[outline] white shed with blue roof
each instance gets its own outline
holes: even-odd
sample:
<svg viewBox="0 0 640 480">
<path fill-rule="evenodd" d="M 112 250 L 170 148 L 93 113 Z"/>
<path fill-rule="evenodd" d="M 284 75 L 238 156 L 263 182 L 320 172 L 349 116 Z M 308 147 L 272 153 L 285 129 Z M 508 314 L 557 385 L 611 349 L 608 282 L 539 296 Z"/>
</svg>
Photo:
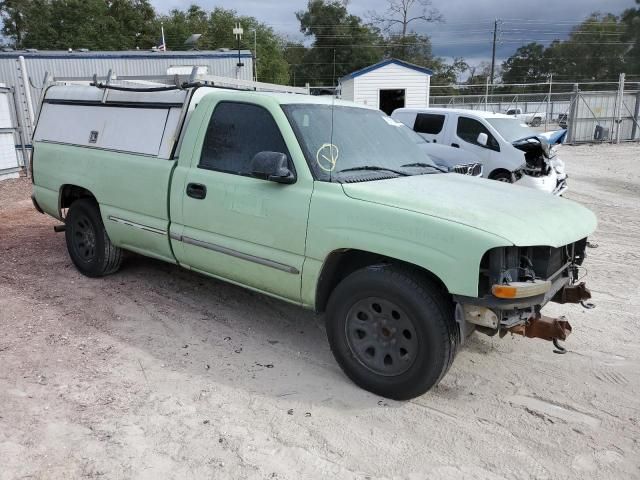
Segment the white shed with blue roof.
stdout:
<svg viewBox="0 0 640 480">
<path fill-rule="evenodd" d="M 410 107 L 427 107 L 429 103 L 430 78 L 433 73 L 430 69 L 397 59 L 392 58 L 377 63 L 342 77 L 340 81 L 342 99 L 378 108 L 388 114 L 397 108 Z"/>
</svg>

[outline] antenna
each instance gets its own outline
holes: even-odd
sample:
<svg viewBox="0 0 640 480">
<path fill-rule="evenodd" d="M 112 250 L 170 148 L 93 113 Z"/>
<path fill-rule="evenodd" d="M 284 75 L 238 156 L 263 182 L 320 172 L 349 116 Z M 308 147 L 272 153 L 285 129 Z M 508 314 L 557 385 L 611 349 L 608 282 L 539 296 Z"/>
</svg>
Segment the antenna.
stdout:
<svg viewBox="0 0 640 480">
<path fill-rule="evenodd" d="M 333 144 L 334 122 L 334 116 L 335 100 L 337 93 L 337 88 L 335 84 L 336 60 L 336 50 L 334 47 L 333 52 L 333 84 L 334 90 L 332 95 L 331 112 L 331 118 L 330 141 L 330 151 L 333 152 Z M 329 181 L 332 182 L 332 175 L 333 167 L 329 172 Z M 333 166 L 335 167 L 335 163 Z"/>
</svg>

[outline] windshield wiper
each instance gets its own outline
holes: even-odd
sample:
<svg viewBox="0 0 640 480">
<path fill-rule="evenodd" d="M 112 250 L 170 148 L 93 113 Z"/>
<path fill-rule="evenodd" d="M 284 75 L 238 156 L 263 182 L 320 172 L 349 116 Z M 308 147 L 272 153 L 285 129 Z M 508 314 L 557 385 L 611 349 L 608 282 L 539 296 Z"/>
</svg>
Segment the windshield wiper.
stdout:
<svg viewBox="0 0 640 480">
<path fill-rule="evenodd" d="M 413 163 L 401 165 L 402 168 L 413 167 L 418 167 L 429 168 L 442 172 L 448 172 L 444 168 L 434 165 L 422 162 L 415 162 L 417 163 Z"/>
<path fill-rule="evenodd" d="M 345 172 L 365 170 L 370 171 L 388 171 L 396 174 L 402 176 L 411 176 L 408 173 L 393 169 L 379 166 L 370 166 L 367 165 L 363 166 L 353 167 L 341 170 L 335 173 L 341 173 Z"/>
</svg>

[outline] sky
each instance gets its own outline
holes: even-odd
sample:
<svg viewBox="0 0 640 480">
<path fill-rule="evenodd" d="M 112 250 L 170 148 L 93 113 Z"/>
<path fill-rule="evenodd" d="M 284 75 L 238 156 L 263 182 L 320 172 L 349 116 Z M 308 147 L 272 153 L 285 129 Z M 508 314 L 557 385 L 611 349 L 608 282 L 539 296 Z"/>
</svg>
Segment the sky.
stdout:
<svg viewBox="0 0 640 480">
<path fill-rule="evenodd" d="M 417 33 L 427 33 L 432 37 L 433 50 L 436 55 L 449 59 L 453 57 L 464 57 L 471 65 L 490 60 L 493 25 L 495 19 L 501 19 L 497 57 L 499 61 L 506 59 L 521 45 L 533 41 L 545 43 L 556 38 L 565 38 L 568 31 L 590 14 L 597 11 L 617 14 L 636 5 L 634 0 L 516 0 L 432 0 L 432 5 L 440 11 L 444 18 L 444 23 L 414 26 Z M 237 10 L 240 14 L 253 16 L 293 39 L 302 39 L 294 12 L 305 9 L 307 0 L 150 0 L 158 11 L 164 13 L 173 8 L 185 9 L 192 3 L 196 3 L 206 9 L 211 9 L 217 6 Z M 367 13 L 373 10 L 381 12 L 385 10 L 386 0 L 351 0 L 348 7 L 351 13 L 367 18 Z"/>
</svg>

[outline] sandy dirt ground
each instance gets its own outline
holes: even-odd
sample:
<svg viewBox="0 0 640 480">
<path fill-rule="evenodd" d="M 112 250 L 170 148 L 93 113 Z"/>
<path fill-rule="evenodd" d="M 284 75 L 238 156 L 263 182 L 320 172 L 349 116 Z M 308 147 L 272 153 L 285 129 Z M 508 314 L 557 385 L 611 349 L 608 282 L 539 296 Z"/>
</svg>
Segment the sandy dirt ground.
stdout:
<svg viewBox="0 0 640 480">
<path fill-rule="evenodd" d="M 377 397 L 354 386 L 334 362 L 326 340 L 322 318 L 292 306 L 160 262 L 131 255 L 119 273 L 102 279 L 86 279 L 75 270 L 66 253 L 64 235 L 52 232 L 55 221 L 34 211 L 29 200 L 30 186 L 24 179 L 0 182 L 0 479 L 41 478 L 159 479 L 212 478 L 301 479 L 305 478 L 514 479 L 640 479 L 640 146 L 563 147 L 570 178 L 569 196 L 596 211 L 600 221 L 586 264 L 587 281 L 594 294 L 595 309 L 549 304 L 547 315 L 565 315 L 574 327 L 565 355 L 553 354 L 551 343 L 508 336 L 502 340 L 474 334 L 459 353 L 453 367 L 437 388 L 410 402 L 397 402 Z"/>
</svg>

